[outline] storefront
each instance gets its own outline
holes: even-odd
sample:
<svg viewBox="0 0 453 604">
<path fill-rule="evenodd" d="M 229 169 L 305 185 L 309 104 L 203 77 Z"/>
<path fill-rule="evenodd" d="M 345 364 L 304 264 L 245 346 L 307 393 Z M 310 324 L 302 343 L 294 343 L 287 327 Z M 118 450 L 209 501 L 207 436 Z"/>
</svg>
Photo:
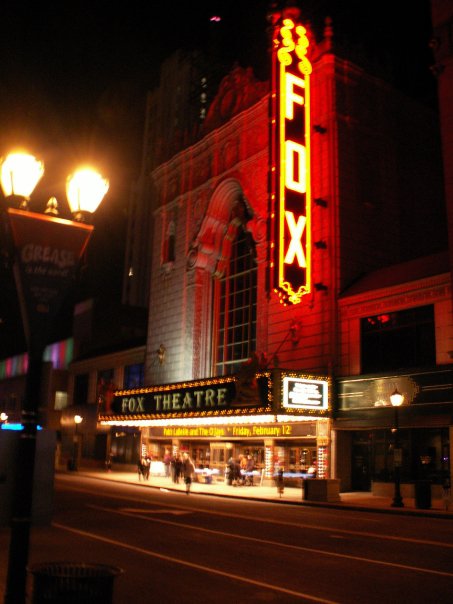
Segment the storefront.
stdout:
<svg viewBox="0 0 453 604">
<path fill-rule="evenodd" d="M 355 376 L 338 380 L 338 405 L 333 422 L 336 438 L 338 457 L 343 490 L 370 490 L 377 494 L 390 493 L 398 466 L 402 485 L 412 485 L 421 480 L 428 480 L 438 492 L 445 481 L 450 480 L 450 463 L 452 448 L 452 434 L 451 415 L 453 407 L 451 386 L 453 378 L 453 372 L 450 367 L 440 367 L 433 370 L 417 371 L 388 375 Z M 393 408 L 390 401 L 391 394 L 396 388 L 403 398 L 401 406 Z M 401 452 L 396 455 L 397 448 Z"/>
<path fill-rule="evenodd" d="M 184 451 L 189 452 L 199 470 L 209 469 L 218 480 L 223 480 L 229 459 L 238 459 L 240 455 L 253 457 L 256 474 L 262 482 L 272 479 L 277 467 L 283 469 L 288 475 L 306 473 L 311 467 L 315 467 L 318 478 L 329 478 L 331 473 L 331 390 L 329 378 L 281 370 L 270 370 L 246 376 L 231 376 L 149 387 L 140 389 L 115 392 L 110 409 L 99 415 L 99 422 L 104 425 L 139 429 L 141 436 L 141 455 L 151 457 L 156 472 L 164 471 L 163 465 L 165 460 Z"/>
</svg>

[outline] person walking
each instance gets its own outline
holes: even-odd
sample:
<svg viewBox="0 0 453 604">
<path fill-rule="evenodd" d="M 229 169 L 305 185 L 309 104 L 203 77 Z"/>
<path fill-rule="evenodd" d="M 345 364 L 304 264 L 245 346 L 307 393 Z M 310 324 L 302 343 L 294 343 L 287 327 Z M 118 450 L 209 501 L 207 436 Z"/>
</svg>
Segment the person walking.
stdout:
<svg viewBox="0 0 453 604">
<path fill-rule="evenodd" d="M 253 486 L 254 482 L 253 481 L 254 479 L 253 474 L 255 466 L 254 458 L 250 454 L 247 456 L 246 473 L 246 482 L 249 486 Z"/>
<path fill-rule="evenodd" d="M 143 461 L 142 465 L 143 477 L 145 480 L 149 480 L 150 471 L 151 463 L 151 458 L 147 455 L 146 455 Z"/>
<path fill-rule="evenodd" d="M 173 482 L 175 483 L 179 483 L 181 475 L 182 475 L 182 459 L 180 454 L 179 453 L 175 455 L 174 467 L 174 471 Z"/>
<path fill-rule="evenodd" d="M 276 478 L 277 492 L 281 498 L 284 492 L 284 474 L 283 467 L 280 467 L 277 473 Z"/>
<path fill-rule="evenodd" d="M 144 476 L 144 467 L 143 458 L 139 458 L 137 464 L 138 480 L 140 481 Z"/>
<path fill-rule="evenodd" d="M 186 487 L 186 494 L 189 495 L 191 487 L 192 481 L 192 477 L 195 471 L 195 466 L 188 453 L 183 453 L 182 469 L 182 473 Z"/>
</svg>

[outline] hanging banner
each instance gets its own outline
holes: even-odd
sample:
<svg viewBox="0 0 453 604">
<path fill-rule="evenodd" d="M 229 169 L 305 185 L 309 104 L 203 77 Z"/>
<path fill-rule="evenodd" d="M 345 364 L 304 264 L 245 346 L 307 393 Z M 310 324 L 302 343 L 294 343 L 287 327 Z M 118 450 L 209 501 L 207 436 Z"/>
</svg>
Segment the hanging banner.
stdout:
<svg viewBox="0 0 453 604">
<path fill-rule="evenodd" d="M 74 282 L 79 261 L 87 245 L 94 228 L 93 226 L 22 210 L 8 209 L 7 213 L 10 225 L 10 230 L 16 254 L 14 271 L 24 327 L 29 351 L 41 351 L 47 343 L 51 322 L 55 318 L 70 287 Z"/>
<path fill-rule="evenodd" d="M 271 110 L 271 218 L 272 222 L 271 267 L 274 288 L 283 304 L 299 304 L 304 294 L 311 292 L 311 192 L 310 169 L 310 76 L 312 67 L 307 55 L 309 44 L 307 30 L 293 19 L 283 17 L 275 23 L 273 43 Z"/>
</svg>

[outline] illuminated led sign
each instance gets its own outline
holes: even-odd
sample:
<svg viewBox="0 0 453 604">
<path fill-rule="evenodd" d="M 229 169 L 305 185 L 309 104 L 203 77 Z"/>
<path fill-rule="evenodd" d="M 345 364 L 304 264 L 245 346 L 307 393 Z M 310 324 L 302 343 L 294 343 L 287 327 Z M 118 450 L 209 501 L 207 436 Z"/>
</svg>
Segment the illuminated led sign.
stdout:
<svg viewBox="0 0 453 604">
<path fill-rule="evenodd" d="M 316 437 L 316 427 L 314 422 L 304 422 L 300 424 L 283 423 L 275 424 L 256 424 L 229 426 L 230 425 L 191 426 L 182 426 L 152 427 L 148 428 L 148 434 L 150 437 L 163 438 L 188 438 L 192 437 L 203 439 L 221 438 L 232 439 L 253 439 L 291 437 L 297 436 L 302 437 L 311 436 Z"/>
<path fill-rule="evenodd" d="M 281 303 L 299 304 L 303 295 L 309 293 L 311 288 L 311 194 L 310 171 L 310 76 L 312 69 L 307 53 L 309 44 L 306 29 L 291 18 L 283 18 L 276 28 L 274 38 L 273 69 L 271 104 L 271 198 L 272 240 L 271 268 L 275 290 L 279 295 Z"/>
<path fill-rule="evenodd" d="M 293 411 L 296 409 L 305 410 L 321 410 L 323 411 L 328 409 L 328 381 L 324 380 L 319 380 L 290 377 L 287 376 L 282 378 L 282 387 L 283 391 L 282 402 L 282 406 Z"/>
</svg>

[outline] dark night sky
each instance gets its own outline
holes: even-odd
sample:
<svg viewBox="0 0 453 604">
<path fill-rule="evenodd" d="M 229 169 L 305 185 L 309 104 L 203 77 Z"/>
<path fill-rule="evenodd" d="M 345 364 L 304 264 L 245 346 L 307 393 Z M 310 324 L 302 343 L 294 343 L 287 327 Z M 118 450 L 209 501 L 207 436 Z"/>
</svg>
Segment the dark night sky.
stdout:
<svg viewBox="0 0 453 604">
<path fill-rule="evenodd" d="M 43 204 L 52 194 L 64 201 L 64 182 L 68 173 L 81 161 L 92 160 L 110 180 L 111 188 L 95 221 L 94 245 L 100 286 L 119 296 L 120 286 L 118 266 L 122 263 L 122 244 L 124 240 L 125 209 L 132 181 L 139 168 L 146 92 L 156 86 L 161 61 L 177 48 L 205 48 L 214 41 L 229 62 L 236 60 L 244 66 L 252 65 L 258 78 L 267 79 L 268 59 L 266 48 L 266 13 L 270 3 L 266 0 L 191 0 L 185 3 L 137 2 L 121 3 L 117 6 L 110 2 L 51 2 L 31 3 L 18 0 L 2 5 L 0 47 L 0 157 L 16 144 L 25 145 L 44 160 L 47 171 L 34 196 L 35 203 Z M 313 31 L 318 35 L 327 14 L 333 18 L 335 38 L 367 53 L 373 63 L 377 61 L 390 67 L 399 87 L 424 102 L 432 102 L 435 85 L 429 69 L 431 54 L 428 44 L 430 37 L 430 1 L 391 0 L 299 0 L 302 17 L 310 21 Z M 6 328 L 5 300 L 0 302 L 0 359 L 4 349 Z M 212 24 L 208 18 L 218 14 L 223 20 Z M 10 324 L 9 334 L 16 327 Z"/>
</svg>

